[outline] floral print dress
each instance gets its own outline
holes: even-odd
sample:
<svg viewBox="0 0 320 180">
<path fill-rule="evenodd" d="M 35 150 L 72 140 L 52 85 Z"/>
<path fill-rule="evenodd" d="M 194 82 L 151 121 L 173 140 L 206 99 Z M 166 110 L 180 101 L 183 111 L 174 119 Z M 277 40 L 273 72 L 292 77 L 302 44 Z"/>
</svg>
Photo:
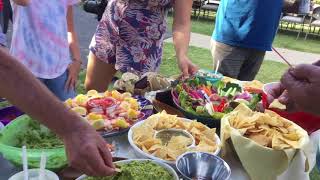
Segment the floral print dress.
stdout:
<svg viewBox="0 0 320 180">
<path fill-rule="evenodd" d="M 116 69 L 127 73 L 128 71 L 140 74 L 153 71 L 153 72 L 157 71 L 161 62 L 164 36 L 166 29 L 166 11 L 172 7 L 172 0 L 109 0 L 107 7 L 101 20 L 98 25 L 97 29 L 90 46 L 90 50 L 101 60 L 109 64 L 114 64 Z"/>
</svg>

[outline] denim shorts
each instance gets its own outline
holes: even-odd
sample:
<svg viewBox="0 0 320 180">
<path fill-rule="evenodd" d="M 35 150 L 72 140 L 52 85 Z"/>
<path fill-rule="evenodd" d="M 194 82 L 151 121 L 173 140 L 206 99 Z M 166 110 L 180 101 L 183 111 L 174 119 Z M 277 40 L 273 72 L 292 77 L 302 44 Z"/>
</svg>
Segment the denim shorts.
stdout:
<svg viewBox="0 0 320 180">
<path fill-rule="evenodd" d="M 62 101 L 64 101 L 69 98 L 73 98 L 77 95 L 76 94 L 75 90 L 67 90 L 65 89 L 65 85 L 67 81 L 68 77 L 68 73 L 66 70 L 62 75 L 56 78 L 52 79 L 46 79 L 38 78 L 42 83 L 46 85 L 49 90 L 54 94 Z"/>
</svg>

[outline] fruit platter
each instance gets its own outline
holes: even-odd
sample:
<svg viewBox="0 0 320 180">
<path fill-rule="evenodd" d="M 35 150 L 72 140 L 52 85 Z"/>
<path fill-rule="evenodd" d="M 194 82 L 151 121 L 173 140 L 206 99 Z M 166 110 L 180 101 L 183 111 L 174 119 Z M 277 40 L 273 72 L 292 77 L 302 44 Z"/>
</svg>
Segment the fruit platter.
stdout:
<svg viewBox="0 0 320 180">
<path fill-rule="evenodd" d="M 207 81 L 197 77 L 193 77 L 193 78 L 180 82 L 172 91 L 173 100 L 176 106 L 184 113 L 187 118 L 192 119 L 196 119 L 201 122 L 202 122 L 210 127 L 219 127 L 220 122 L 214 120 L 219 120 L 226 114 L 232 111 L 241 103 L 247 105 L 250 109 L 255 110 L 257 109 L 258 105 L 262 98 L 261 93 L 255 90 L 249 88 L 245 88 L 239 81 L 235 82 L 229 81 L 219 80 L 215 82 Z"/>
<path fill-rule="evenodd" d="M 136 123 L 149 117 L 153 112 L 153 108 L 151 102 L 146 99 L 142 96 L 132 96 L 131 93 L 121 93 L 115 90 L 111 91 L 107 91 L 103 93 L 99 93 L 95 90 L 91 90 L 86 94 L 80 94 L 73 99 L 69 99 L 64 102 L 66 106 L 86 119 L 96 130 L 100 132 L 103 137 L 109 137 L 121 134 L 127 132 L 130 127 Z"/>
</svg>

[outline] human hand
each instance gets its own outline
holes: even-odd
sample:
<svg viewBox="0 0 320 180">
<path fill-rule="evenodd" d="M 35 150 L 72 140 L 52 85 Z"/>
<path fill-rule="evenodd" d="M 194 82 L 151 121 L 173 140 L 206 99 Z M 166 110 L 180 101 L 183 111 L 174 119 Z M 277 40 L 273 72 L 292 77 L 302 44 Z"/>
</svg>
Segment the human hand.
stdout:
<svg viewBox="0 0 320 180">
<path fill-rule="evenodd" d="M 65 85 L 65 89 L 68 90 L 74 90 L 76 87 L 77 82 L 79 73 L 81 68 L 81 60 L 75 60 L 77 61 L 73 61 L 68 67 L 68 77 L 67 81 Z"/>
<path fill-rule="evenodd" d="M 86 126 L 74 130 L 73 132 L 66 134 L 63 138 L 69 163 L 70 166 L 82 172 L 89 176 L 109 176 L 114 174 L 115 172 L 111 154 L 108 149 L 105 141 L 97 133 L 92 127 L 84 125 Z"/>
<path fill-rule="evenodd" d="M 278 99 L 280 103 L 286 105 L 286 110 L 289 111 L 294 111 L 296 110 L 294 102 L 289 97 L 288 92 L 283 85 L 279 82 L 280 83 L 274 83 L 269 85 L 266 90 L 267 92 L 268 103 L 270 104 L 276 99 Z"/>
<path fill-rule="evenodd" d="M 286 90 L 285 92 L 285 89 L 283 85 L 279 82 L 280 83 L 272 83 L 267 87 L 266 91 L 268 98 L 268 102 L 269 104 L 273 102 L 276 98 L 277 99 L 283 104 L 287 104 L 288 100 L 288 95 Z"/>
<path fill-rule="evenodd" d="M 320 88 L 320 69 L 319 64 L 320 66 L 320 60 L 312 65 L 302 64 L 288 70 L 282 77 L 281 82 L 284 87 L 288 92 L 288 97 L 294 101 L 296 108 L 308 112 L 315 114 L 320 114 L 320 106 L 317 105 L 320 101 L 320 95 L 319 97 Z"/>
<path fill-rule="evenodd" d="M 192 63 L 192 61 L 186 56 L 182 56 L 184 57 L 178 58 L 178 66 L 180 69 L 182 73 L 182 78 L 185 79 L 186 79 L 193 75 L 198 71 L 198 67 Z"/>
</svg>

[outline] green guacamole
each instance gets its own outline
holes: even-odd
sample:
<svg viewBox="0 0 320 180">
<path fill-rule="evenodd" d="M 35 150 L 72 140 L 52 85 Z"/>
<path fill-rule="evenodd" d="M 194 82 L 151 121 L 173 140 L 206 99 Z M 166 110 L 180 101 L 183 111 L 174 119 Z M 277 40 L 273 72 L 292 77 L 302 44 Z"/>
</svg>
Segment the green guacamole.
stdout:
<svg viewBox="0 0 320 180">
<path fill-rule="evenodd" d="M 116 174 L 115 176 L 102 178 L 90 177 L 86 178 L 86 180 L 171 180 L 175 179 L 173 177 L 165 168 L 150 161 L 133 161 L 127 164 L 119 165 L 121 172 Z"/>
<path fill-rule="evenodd" d="M 25 131 L 18 134 L 17 138 L 18 142 L 15 146 L 17 147 L 21 147 L 24 145 L 26 145 L 28 149 L 47 149 L 60 148 L 64 147 L 62 141 L 53 133 L 47 128 L 39 123 L 35 121 L 30 121 L 28 125 L 28 129 Z"/>
</svg>

